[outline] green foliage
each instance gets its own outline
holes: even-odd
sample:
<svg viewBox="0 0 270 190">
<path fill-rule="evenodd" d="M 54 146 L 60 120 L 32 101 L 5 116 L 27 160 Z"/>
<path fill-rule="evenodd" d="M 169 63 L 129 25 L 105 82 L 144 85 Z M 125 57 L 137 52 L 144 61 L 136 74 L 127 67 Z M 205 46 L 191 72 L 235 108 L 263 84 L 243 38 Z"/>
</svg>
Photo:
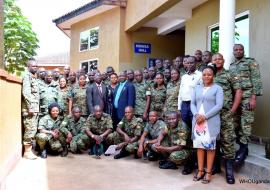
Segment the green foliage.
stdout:
<svg viewBox="0 0 270 190">
<path fill-rule="evenodd" d="M 214 54 L 219 52 L 219 30 L 214 30 L 216 31 L 213 31 L 211 35 L 212 35 L 211 48 L 211 52 Z M 239 40 L 240 35 L 236 30 L 235 35 L 235 39 Z M 236 29 L 237 29 L 236 25 L 235 28 Z"/>
<path fill-rule="evenodd" d="M 5 54 L 4 57 L 5 65 L 5 69 L 10 73 L 16 73 L 16 75 L 20 75 L 22 71 L 24 71 L 25 66 L 28 59 L 36 55 L 36 49 L 39 47 L 38 44 L 39 41 L 36 34 L 32 29 L 31 23 L 27 19 L 27 18 L 23 16 L 21 11 L 19 7 L 13 2 L 16 0 L 5 0 L 4 3 L 4 50 Z"/>
</svg>

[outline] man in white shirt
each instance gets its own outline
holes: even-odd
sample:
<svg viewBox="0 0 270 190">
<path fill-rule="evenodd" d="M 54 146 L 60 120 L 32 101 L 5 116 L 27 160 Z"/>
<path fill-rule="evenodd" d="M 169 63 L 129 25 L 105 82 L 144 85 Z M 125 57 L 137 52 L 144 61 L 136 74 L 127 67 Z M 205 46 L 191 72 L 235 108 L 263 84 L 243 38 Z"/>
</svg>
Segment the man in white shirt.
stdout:
<svg viewBox="0 0 270 190">
<path fill-rule="evenodd" d="M 186 125 L 190 130 L 192 126 L 192 120 L 193 116 L 191 111 L 190 109 L 190 105 L 191 97 L 196 86 L 200 84 L 202 80 L 202 74 L 200 71 L 196 70 L 196 58 L 193 56 L 191 56 L 187 58 L 187 63 L 186 65 L 187 69 L 187 73 L 182 76 L 180 86 L 178 98 L 178 110 L 180 111 L 182 120 L 182 125 Z M 183 175 L 187 175 L 191 173 L 194 167 L 194 163 L 196 160 L 196 158 L 194 154 L 193 156 L 191 156 L 189 160 L 184 166 L 184 168 L 182 172 Z"/>
</svg>

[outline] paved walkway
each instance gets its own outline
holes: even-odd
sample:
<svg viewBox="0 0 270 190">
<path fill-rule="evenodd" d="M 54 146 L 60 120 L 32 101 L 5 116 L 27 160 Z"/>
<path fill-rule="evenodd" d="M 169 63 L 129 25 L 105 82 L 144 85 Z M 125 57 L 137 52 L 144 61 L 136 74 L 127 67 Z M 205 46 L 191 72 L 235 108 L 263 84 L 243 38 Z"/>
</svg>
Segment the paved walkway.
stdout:
<svg viewBox="0 0 270 190">
<path fill-rule="evenodd" d="M 158 162 L 150 162 L 143 160 L 136 160 L 131 157 L 118 160 L 115 160 L 111 157 L 102 157 L 102 159 L 98 160 L 85 154 L 83 155 L 76 155 L 70 154 L 65 158 L 49 156 L 46 160 L 39 158 L 34 161 L 23 159 L 22 158 L 12 173 L 8 176 L 7 183 L 7 190 L 86 190 L 84 189 L 93 190 L 182 190 L 202 190 L 202 188 L 207 188 L 207 190 L 247 190 L 259 190 L 270 189 L 270 187 L 265 185 L 247 184 L 240 184 L 238 179 L 247 179 L 237 175 L 236 185 L 227 185 L 224 178 L 224 172 L 220 175 L 214 175 L 210 184 L 205 185 L 200 182 L 192 182 L 193 175 L 184 176 L 178 172 L 181 170 L 162 170 L 158 168 Z"/>
</svg>

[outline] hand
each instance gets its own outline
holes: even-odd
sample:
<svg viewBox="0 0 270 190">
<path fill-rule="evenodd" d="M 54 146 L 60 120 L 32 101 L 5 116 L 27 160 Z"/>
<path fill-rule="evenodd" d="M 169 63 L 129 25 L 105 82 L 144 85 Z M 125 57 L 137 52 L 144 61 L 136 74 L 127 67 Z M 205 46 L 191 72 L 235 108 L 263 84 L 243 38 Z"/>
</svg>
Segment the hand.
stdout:
<svg viewBox="0 0 270 190">
<path fill-rule="evenodd" d="M 144 121 L 146 121 L 148 117 L 148 116 L 147 112 L 144 112 L 142 117 Z"/>
<path fill-rule="evenodd" d="M 201 124 L 201 123 L 205 122 L 206 119 L 204 115 L 198 114 L 196 116 L 196 122 L 197 124 Z"/>
<path fill-rule="evenodd" d="M 164 152 L 164 147 L 162 146 L 157 146 L 155 147 L 157 152 Z"/>
<path fill-rule="evenodd" d="M 154 144 L 156 147 L 160 146 L 160 142 L 158 142 Z"/>
<path fill-rule="evenodd" d="M 59 135 L 59 131 L 57 130 L 53 130 L 55 131 L 51 131 L 53 132 L 51 133 L 54 139 L 58 139 Z"/>
<path fill-rule="evenodd" d="M 96 136 L 96 142 L 97 144 L 101 144 L 102 140 L 103 142 L 103 137 L 101 136 Z"/>
<path fill-rule="evenodd" d="M 115 149 L 115 150 L 119 150 L 123 148 L 125 144 L 126 143 L 121 143 L 119 144 L 118 144 L 116 148 Z"/>
<path fill-rule="evenodd" d="M 147 146 L 149 145 L 149 141 L 145 141 L 143 144 L 143 149 L 146 150 L 147 150 Z"/>
<path fill-rule="evenodd" d="M 253 95 L 250 99 L 249 103 L 250 107 L 249 105 L 250 109 L 251 110 L 255 110 L 256 106 L 256 95 L 254 98 Z"/>
<path fill-rule="evenodd" d="M 73 138 L 71 133 L 68 133 L 66 140 L 67 143 L 70 143 L 72 139 Z"/>
<path fill-rule="evenodd" d="M 129 136 L 125 134 L 124 137 L 125 142 L 130 142 L 130 140 L 131 140 Z"/>
<path fill-rule="evenodd" d="M 32 117 L 34 114 L 33 110 L 30 108 L 28 111 L 28 116 Z"/>
<path fill-rule="evenodd" d="M 140 145 L 137 151 L 138 158 L 139 156 L 141 158 L 143 154 L 143 147 L 144 146 Z"/>
</svg>

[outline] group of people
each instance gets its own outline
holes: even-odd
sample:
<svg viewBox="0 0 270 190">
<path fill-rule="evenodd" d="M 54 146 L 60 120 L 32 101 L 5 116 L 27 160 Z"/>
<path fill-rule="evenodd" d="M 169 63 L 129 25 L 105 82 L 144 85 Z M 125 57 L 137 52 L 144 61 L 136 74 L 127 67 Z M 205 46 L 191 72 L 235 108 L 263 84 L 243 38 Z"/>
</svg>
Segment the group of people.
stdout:
<svg viewBox="0 0 270 190">
<path fill-rule="evenodd" d="M 86 73 L 83 69 L 72 73 L 67 65 L 62 76 L 58 69 L 47 71 L 43 68 L 38 68 L 36 61 L 32 59 L 27 62 L 28 69 L 23 78 L 22 94 L 23 98 L 22 111 L 24 127 L 24 157 L 30 159 L 38 158 L 32 151 L 33 142 L 35 139 L 41 158 L 46 158 L 48 152 L 67 156 L 69 151 L 75 154 L 79 154 L 88 150 L 88 155 L 94 155 L 98 157 L 106 151 L 110 145 L 115 145 L 115 153 L 114 158 L 118 159 L 133 154 L 135 159 L 142 158 L 149 159 L 150 161 L 159 160 L 159 168 L 164 169 L 176 169 L 178 165 L 184 165 L 182 175 L 189 175 L 197 166 L 198 170 L 192 180 L 197 181 L 202 180 L 202 183 L 209 183 L 213 174 L 221 172 L 220 165 L 221 158 L 225 158 L 226 178 L 227 183 L 234 184 L 233 166 L 242 164 L 248 154 L 248 144 L 254 118 L 254 112 L 256 105 L 256 97 L 262 95 L 262 85 L 258 64 L 254 59 L 245 57 L 243 44 L 235 44 L 233 50 L 235 59 L 230 65 L 229 71 L 224 69 L 224 60 L 222 54 L 218 53 L 213 55 L 208 51 L 196 50 L 194 56 L 177 57 L 172 62 L 168 59 L 155 61 L 155 65 L 143 69 L 122 71 L 118 75 L 110 65 L 104 74 L 97 70 Z M 234 147 L 236 141 L 241 147 L 236 151 Z"/>
</svg>

